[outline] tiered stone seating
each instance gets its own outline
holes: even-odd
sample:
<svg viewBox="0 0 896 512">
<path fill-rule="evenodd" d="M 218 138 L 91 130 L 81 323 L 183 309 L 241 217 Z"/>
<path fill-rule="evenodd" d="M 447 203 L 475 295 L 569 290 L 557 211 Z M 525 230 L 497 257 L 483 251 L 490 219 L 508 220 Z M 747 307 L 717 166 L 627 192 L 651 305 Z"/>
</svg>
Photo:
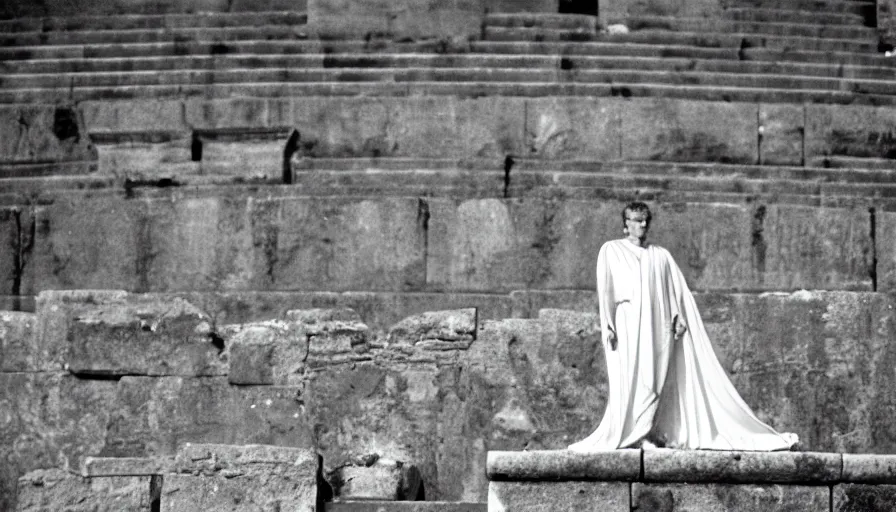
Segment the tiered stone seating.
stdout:
<svg viewBox="0 0 896 512">
<path fill-rule="evenodd" d="M 329 344 L 301 378 L 314 383 L 308 423 L 340 424 L 340 411 L 327 409 L 332 389 L 369 409 L 413 402 L 396 428 L 427 432 L 444 419 L 442 388 L 452 401 L 492 403 L 494 409 L 465 411 L 449 442 L 476 446 L 429 448 L 429 438 L 412 440 L 436 488 L 426 498 L 458 500 L 434 505 L 394 504 L 394 510 L 482 510 L 485 487 L 480 460 L 488 449 L 558 448 L 594 426 L 601 364 L 590 317 L 570 321 L 536 320 L 543 308 L 593 310 L 593 260 L 602 241 L 619 236 L 618 209 L 630 199 L 646 199 L 657 207 L 654 241 L 671 249 L 695 291 L 713 335 L 730 352 L 725 369 L 743 371 L 737 385 L 764 416 L 795 424 L 813 449 L 848 451 L 888 450 L 892 439 L 873 437 L 887 416 L 870 410 L 891 386 L 887 371 L 891 299 L 875 292 L 896 286 L 893 109 L 896 104 L 896 61 L 878 53 L 871 2 L 824 0 L 737 0 L 715 20 L 640 15 L 626 20 L 627 33 L 610 32 L 591 16 L 490 13 L 477 38 L 396 40 L 373 33 L 356 39 L 317 38 L 304 12 L 270 12 L 89 16 L 2 21 L 0 27 L 0 234 L 12 245 L 0 257 L 0 275 L 7 278 L 10 309 L 34 309 L 30 298 L 43 290 L 92 288 L 171 293 L 156 299 L 163 304 L 184 298 L 229 324 L 282 318 L 289 309 L 351 307 L 371 328 L 371 349 L 401 388 L 405 374 L 388 366 L 405 348 L 373 333 L 424 311 L 476 307 L 476 321 L 489 322 L 470 362 L 453 352 L 432 369 L 432 354 L 411 353 L 423 387 L 398 392 L 385 383 L 373 396 L 350 380 L 371 356 L 340 360 L 357 347 Z M 288 423 L 306 412 L 295 381 L 286 395 L 264 370 L 273 354 L 253 349 L 223 365 L 216 337 L 203 337 L 180 358 L 151 354 L 145 368 L 101 362 L 140 351 L 132 347 L 112 351 L 98 335 L 90 353 L 65 354 L 42 366 L 24 348 L 0 363 L 0 375 L 23 391 L 16 404 L 37 402 L 44 385 L 89 398 L 100 428 L 81 437 L 118 455 L 144 455 L 142 435 L 156 439 L 160 453 L 189 435 L 218 437 L 193 411 L 171 412 L 177 423 L 131 434 L 129 418 L 172 393 L 186 400 L 223 404 L 207 412 L 229 432 L 273 435 L 262 442 L 298 444 L 310 441 Z M 550 399 L 582 388 L 593 411 L 557 414 Z M 119 429 L 101 440 L 110 423 L 99 404 L 122 399 Z M 331 451 L 363 424 L 321 433 Z M 41 314 L 8 320 L 36 331 L 41 315 L 60 315 L 45 302 Z M 57 339 L 36 333 L 38 343 L 75 343 L 60 326 Z M 275 400 L 275 421 L 247 406 Z M 787 390 L 786 407 L 768 398 L 767 385 Z M 370 504 L 333 503 L 328 511 L 369 510 Z M 850 406 L 812 394 L 831 388 Z M 191 367 L 198 345 L 211 364 Z M 70 308 L 80 300 L 66 297 L 53 307 Z M 53 372 L 46 383 L 25 372 Z M 578 372 L 582 358 L 598 373 Z M 63 432 L 64 413 L 50 426 Z M 8 490 L 12 473 L 0 473 Z"/>
</svg>

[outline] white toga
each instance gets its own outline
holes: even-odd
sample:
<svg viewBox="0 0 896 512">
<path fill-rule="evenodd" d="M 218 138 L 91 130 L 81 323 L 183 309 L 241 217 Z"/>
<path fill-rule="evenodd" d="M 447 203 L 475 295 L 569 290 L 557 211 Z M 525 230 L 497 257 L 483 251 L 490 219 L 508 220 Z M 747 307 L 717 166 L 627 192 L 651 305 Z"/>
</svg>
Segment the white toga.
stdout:
<svg viewBox="0 0 896 512">
<path fill-rule="evenodd" d="M 796 441 L 794 434 L 780 434 L 758 419 L 739 395 L 722 368 L 712 348 L 693 298 L 680 270 L 667 250 L 655 245 L 640 247 L 624 239 L 607 242 L 601 249 L 597 263 L 597 284 L 600 318 L 609 378 L 609 395 L 605 414 L 598 428 L 584 440 L 570 446 L 570 450 L 585 451 L 609 450 L 634 446 L 643 440 L 658 441 L 668 447 L 688 449 L 741 450 L 767 451 L 789 449 Z M 677 316 L 688 326 L 683 338 L 676 342 L 673 335 L 673 319 Z M 611 349 L 607 336 L 611 329 L 617 334 L 617 350 Z"/>
</svg>

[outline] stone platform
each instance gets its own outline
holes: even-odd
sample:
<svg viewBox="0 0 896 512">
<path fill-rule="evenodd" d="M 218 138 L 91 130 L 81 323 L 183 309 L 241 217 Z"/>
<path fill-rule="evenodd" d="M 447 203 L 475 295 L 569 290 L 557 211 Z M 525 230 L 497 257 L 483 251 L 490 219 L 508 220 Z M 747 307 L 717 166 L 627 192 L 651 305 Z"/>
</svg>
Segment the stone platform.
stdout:
<svg viewBox="0 0 896 512">
<path fill-rule="evenodd" d="M 542 510 L 565 511 L 744 511 L 838 511 L 893 511 L 896 501 L 896 455 L 865 455 L 815 452 L 747 452 L 685 451 L 666 449 L 644 450 L 629 449 L 585 454 L 567 451 L 489 452 L 487 463 L 489 486 L 488 511 L 495 512 Z"/>
</svg>

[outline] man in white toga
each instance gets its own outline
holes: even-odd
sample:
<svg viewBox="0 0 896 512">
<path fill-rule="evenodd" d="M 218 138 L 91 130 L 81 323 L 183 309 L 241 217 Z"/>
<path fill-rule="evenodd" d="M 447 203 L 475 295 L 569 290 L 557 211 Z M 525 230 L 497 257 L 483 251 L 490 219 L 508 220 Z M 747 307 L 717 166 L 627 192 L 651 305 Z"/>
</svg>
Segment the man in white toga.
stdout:
<svg viewBox="0 0 896 512">
<path fill-rule="evenodd" d="M 609 395 L 605 414 L 598 428 L 587 438 L 570 446 L 570 450 L 587 452 L 641 446 L 661 446 L 684 449 L 741 450 L 769 451 L 790 449 L 798 440 L 794 434 L 777 432 L 757 418 L 736 391 L 716 358 L 691 293 L 680 270 L 667 250 L 646 241 L 652 215 L 646 204 L 634 201 L 622 210 L 625 238 L 606 242 L 600 250 L 597 262 L 597 289 L 602 336 L 608 368 Z"/>
</svg>

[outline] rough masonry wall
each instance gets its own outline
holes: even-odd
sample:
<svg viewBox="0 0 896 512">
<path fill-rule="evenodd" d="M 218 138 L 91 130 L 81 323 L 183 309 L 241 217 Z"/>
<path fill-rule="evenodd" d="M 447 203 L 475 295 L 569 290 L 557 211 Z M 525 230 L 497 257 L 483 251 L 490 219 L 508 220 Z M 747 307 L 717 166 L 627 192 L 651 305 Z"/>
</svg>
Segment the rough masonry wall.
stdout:
<svg viewBox="0 0 896 512">
<path fill-rule="evenodd" d="M 322 454 L 326 471 L 379 457 L 419 466 L 427 499 L 485 500 L 484 458 L 488 450 L 558 449 L 587 435 L 597 425 L 606 399 L 606 373 L 594 313 L 544 309 L 535 318 L 484 320 L 472 309 L 422 313 L 383 329 L 370 327 L 351 309 L 301 310 L 277 318 L 221 326 L 202 307 L 172 296 L 83 291 L 42 293 L 37 313 L 3 313 L 0 334 L 0 400 L 6 413 L 0 428 L 2 471 L 2 506 L 11 504 L 16 477 L 30 470 L 44 468 L 77 469 L 83 457 L 172 455 L 182 443 L 255 443 L 311 448 Z M 799 433 L 807 450 L 890 453 L 896 450 L 896 436 L 890 420 L 896 412 L 893 336 L 896 332 L 893 296 L 875 293 L 799 292 L 791 294 L 698 294 L 698 303 L 723 365 L 758 416 L 778 428 Z M 585 291 L 557 298 L 586 312 L 593 296 Z"/>
</svg>

